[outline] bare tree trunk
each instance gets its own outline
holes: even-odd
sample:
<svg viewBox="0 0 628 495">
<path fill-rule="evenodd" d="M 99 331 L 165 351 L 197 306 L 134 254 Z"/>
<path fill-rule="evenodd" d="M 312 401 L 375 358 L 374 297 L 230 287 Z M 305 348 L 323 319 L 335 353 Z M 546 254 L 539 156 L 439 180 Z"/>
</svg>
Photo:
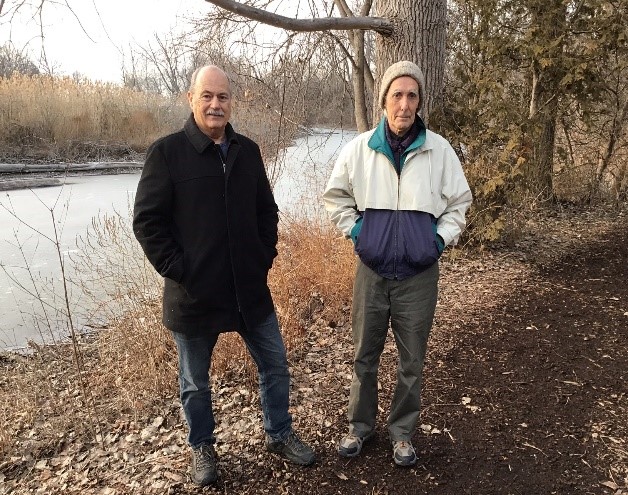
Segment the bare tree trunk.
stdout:
<svg viewBox="0 0 628 495">
<path fill-rule="evenodd" d="M 367 75 L 371 76 L 371 91 L 373 86 L 372 81 L 372 75 L 366 62 L 365 53 L 365 32 L 361 30 L 348 31 L 348 36 L 352 46 L 353 52 L 353 57 L 352 83 L 354 94 L 354 114 L 356 121 L 358 132 L 364 132 L 370 128 L 370 124 L 368 116 L 368 112 L 366 103 Z M 343 17 L 353 17 L 354 15 L 347 4 L 345 0 L 334 0 L 337 7 L 340 13 Z M 371 1 L 367 0 L 363 6 L 362 16 L 368 15 L 371 5 Z"/>
<path fill-rule="evenodd" d="M 379 80 L 381 76 L 390 65 L 401 60 L 411 60 L 421 67 L 426 79 L 426 100 L 423 104 L 422 115 L 427 125 L 430 113 L 442 100 L 446 47 L 446 27 L 447 4 L 446 0 L 377 0 L 376 9 L 377 16 L 393 20 L 394 31 L 392 36 L 385 37 L 380 35 L 376 36 L 377 64 L 376 62 L 377 78 L 373 108 L 373 121 L 377 122 L 382 115 L 377 96 L 379 89 Z"/>
<path fill-rule="evenodd" d="M 556 123 L 558 112 L 558 101 L 555 97 L 546 107 L 543 111 L 539 112 L 534 120 L 534 159 L 529 162 L 532 166 L 528 177 L 530 186 L 539 199 L 544 200 L 553 200 L 554 196 L 553 189 L 553 168 L 556 127 Z"/>
<path fill-rule="evenodd" d="M 531 191 L 541 200 L 554 200 L 553 181 L 553 168 L 556 130 L 559 108 L 559 94 L 560 82 L 563 76 L 562 61 L 564 47 L 562 42 L 555 42 L 560 40 L 566 28 L 566 8 L 563 0 L 534 0 L 529 3 L 531 24 L 535 29 L 535 36 L 539 45 L 544 45 L 544 50 L 534 54 L 532 63 L 530 109 L 529 117 L 531 133 L 532 154 L 527 161 L 526 180 Z"/>
<path fill-rule="evenodd" d="M 352 82 L 354 91 L 354 95 L 355 115 L 358 132 L 364 132 L 370 128 L 366 103 L 365 91 L 366 89 L 364 68 L 365 64 L 364 37 L 364 31 L 355 31 L 353 34 L 356 65 L 352 78 Z"/>
</svg>

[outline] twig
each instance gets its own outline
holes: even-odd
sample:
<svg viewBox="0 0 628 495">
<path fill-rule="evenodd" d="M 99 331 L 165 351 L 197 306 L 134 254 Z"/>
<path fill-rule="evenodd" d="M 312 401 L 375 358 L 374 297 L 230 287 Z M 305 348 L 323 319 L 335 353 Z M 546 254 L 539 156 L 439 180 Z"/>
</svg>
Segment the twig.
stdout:
<svg viewBox="0 0 628 495">
<path fill-rule="evenodd" d="M 545 456 L 548 457 L 544 452 L 543 450 L 529 443 L 525 442 L 521 445 L 523 445 L 527 447 L 532 448 L 539 451 L 540 452 Z"/>
</svg>

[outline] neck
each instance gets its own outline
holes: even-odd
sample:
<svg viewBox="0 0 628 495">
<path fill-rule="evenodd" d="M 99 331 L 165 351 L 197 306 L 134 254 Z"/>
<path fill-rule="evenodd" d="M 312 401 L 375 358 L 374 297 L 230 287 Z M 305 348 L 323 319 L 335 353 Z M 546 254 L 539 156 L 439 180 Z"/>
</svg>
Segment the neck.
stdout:
<svg viewBox="0 0 628 495">
<path fill-rule="evenodd" d="M 407 134 L 409 130 L 408 129 L 404 132 L 390 128 L 393 135 L 397 138 L 401 139 L 402 138 Z"/>
<path fill-rule="evenodd" d="M 224 131 L 223 132 L 219 132 L 208 134 L 207 133 L 208 137 L 214 141 L 214 143 L 218 145 L 222 143 L 226 140 L 226 135 Z"/>
<path fill-rule="evenodd" d="M 213 128 L 203 127 L 199 125 L 199 129 L 217 145 L 222 143 L 226 141 L 226 127 Z"/>
<path fill-rule="evenodd" d="M 400 140 L 404 138 L 412 129 L 412 125 L 410 128 L 404 130 L 404 131 L 397 129 L 394 128 L 387 122 L 388 129 L 392 137 L 393 137 Z"/>
</svg>

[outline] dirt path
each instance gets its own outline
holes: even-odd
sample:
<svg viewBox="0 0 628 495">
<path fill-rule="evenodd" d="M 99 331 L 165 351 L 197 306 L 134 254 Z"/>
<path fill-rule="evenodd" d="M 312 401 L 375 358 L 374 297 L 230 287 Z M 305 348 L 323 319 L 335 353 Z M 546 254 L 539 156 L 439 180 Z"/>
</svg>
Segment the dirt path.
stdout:
<svg viewBox="0 0 628 495">
<path fill-rule="evenodd" d="M 421 433 L 414 439 L 421 456 L 416 469 L 404 470 L 393 467 L 384 423 L 386 415 L 381 413 L 378 439 L 366 446 L 359 460 L 339 460 L 328 442 L 321 463 L 306 478 L 308 487 L 298 493 L 483 494 L 577 494 L 628 493 L 628 384 L 628 219 L 621 216 L 616 224 L 585 216 L 541 226 L 546 230 L 524 248 L 444 265 L 441 296 L 426 369 Z M 383 361 L 381 404 L 386 412 L 393 384 L 396 355 L 391 343 Z M 347 397 L 334 383 L 325 393 L 343 413 L 336 415 L 333 428 L 322 436 L 337 438 L 344 429 L 344 403 L 338 403 L 337 396 Z"/>
<path fill-rule="evenodd" d="M 218 485 L 201 493 L 246 494 L 406 494 L 461 495 L 628 494 L 628 258 L 628 214 L 605 216 L 594 213 L 564 214 L 530 223 L 520 242 L 511 248 L 442 263 L 440 299 L 425 372 L 421 429 L 413 438 L 421 459 L 413 469 L 395 468 L 384 425 L 395 377 L 396 353 L 390 338 L 382 358 L 379 425 L 375 439 L 366 445 L 361 456 L 351 461 L 337 457 L 335 443 L 344 430 L 352 350 L 349 326 L 331 328 L 321 321 L 311 329 L 304 355 L 292 358 L 294 415 L 299 432 L 316 447 L 320 460 L 311 468 L 303 469 L 290 466 L 264 452 L 257 396 L 226 380 L 215 385 L 216 408 L 220 410 L 218 432 L 221 475 Z M 200 493 L 186 478 L 187 460 L 185 433 L 175 397 L 161 407 L 161 417 L 141 418 L 136 424 L 125 423 L 109 443 L 109 453 L 90 446 L 68 446 L 41 459 L 0 461 L 0 494 L 9 493 L 95 493 L 110 494 L 143 493 Z"/>
</svg>

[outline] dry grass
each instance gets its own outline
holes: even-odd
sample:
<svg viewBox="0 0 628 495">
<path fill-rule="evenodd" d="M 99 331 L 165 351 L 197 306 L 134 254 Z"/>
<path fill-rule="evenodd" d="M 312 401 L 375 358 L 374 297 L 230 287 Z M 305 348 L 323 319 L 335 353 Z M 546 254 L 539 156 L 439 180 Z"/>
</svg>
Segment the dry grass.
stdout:
<svg viewBox="0 0 628 495">
<path fill-rule="evenodd" d="M 0 159 L 28 160 L 33 157 L 39 160 L 103 160 L 109 157 L 119 158 L 131 152 L 143 152 L 155 139 L 181 128 L 190 111 L 185 94 L 177 98 L 168 98 L 157 94 L 138 91 L 112 84 L 76 80 L 68 77 L 30 76 L 16 74 L 9 78 L 0 78 L 0 143 L 3 148 Z M 259 144 L 264 156 L 273 156 L 281 149 L 290 144 L 298 127 L 258 101 L 239 100 L 236 94 L 233 111 L 233 123 L 236 130 L 249 136 Z"/>
<path fill-rule="evenodd" d="M 27 155 L 27 148 L 48 149 L 49 155 L 66 151 L 80 143 L 98 143 L 110 145 L 123 143 L 135 150 L 143 150 L 158 137 L 179 127 L 188 113 L 187 103 L 180 99 L 170 99 L 154 94 L 140 92 L 116 85 L 37 75 L 38 76 L 15 75 L 9 78 L 0 78 L 0 143 L 15 148 L 18 154 Z"/>
<path fill-rule="evenodd" d="M 0 455 L 11 454 L 13 439 L 51 428 L 58 433 L 58 439 L 89 433 L 92 429 L 88 422 L 77 423 L 77 418 L 85 418 L 91 410 L 96 424 L 104 425 L 123 412 L 133 415 L 154 407 L 158 399 L 177 394 L 177 371 L 176 350 L 168 331 L 161 324 L 161 281 L 144 257 L 131 232 L 130 219 L 124 215 L 104 217 L 94 222 L 88 234 L 78 241 L 80 255 L 72 260 L 82 277 L 70 283 L 81 287 L 97 309 L 92 316 L 93 321 L 109 320 L 108 326 L 78 342 L 90 397 L 82 396 L 75 364 L 57 356 L 55 347 L 42 347 L 32 344 L 32 354 L 25 356 L 0 355 L 0 365 L 5 368 L 0 379 Z M 279 254 L 270 275 L 270 284 L 287 348 L 291 357 L 302 350 L 310 327 L 320 319 L 333 326 L 348 316 L 354 266 L 351 244 L 322 222 L 308 224 L 296 221 L 281 224 Z M 251 388 L 256 384 L 255 368 L 237 334 L 223 334 L 213 355 L 212 374 L 217 379 L 231 373 L 247 376 Z M 39 447 L 54 450 L 54 442 Z"/>
</svg>

